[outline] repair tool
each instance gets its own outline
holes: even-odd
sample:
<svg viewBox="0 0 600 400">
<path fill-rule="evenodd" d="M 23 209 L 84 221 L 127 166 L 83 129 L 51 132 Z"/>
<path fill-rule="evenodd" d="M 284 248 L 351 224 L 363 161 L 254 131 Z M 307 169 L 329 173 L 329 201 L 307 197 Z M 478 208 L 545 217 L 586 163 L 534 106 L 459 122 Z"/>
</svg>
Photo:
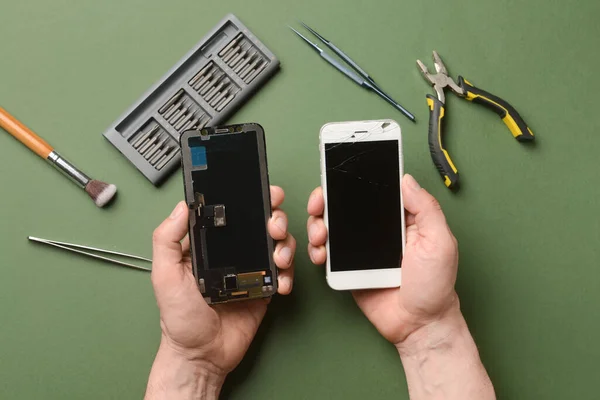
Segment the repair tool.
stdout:
<svg viewBox="0 0 600 400">
<path fill-rule="evenodd" d="M 426 80 L 431 84 L 436 92 L 437 98 L 431 95 L 426 95 L 427 101 L 430 111 L 429 131 L 428 136 L 430 151 L 433 161 L 447 187 L 451 189 L 458 189 L 459 175 L 457 170 L 443 144 L 442 133 L 442 126 L 445 113 L 445 97 L 444 90 L 448 88 L 457 95 L 470 101 L 480 104 L 497 113 L 508 127 L 515 138 L 520 142 L 534 141 L 534 135 L 518 112 L 506 101 L 474 86 L 460 75 L 458 79 L 458 84 L 448 75 L 448 71 L 437 52 L 433 50 L 433 57 L 436 74 L 431 74 L 421 61 L 417 59 L 417 64 Z"/>
<path fill-rule="evenodd" d="M 258 64 L 254 64 L 254 66 L 252 70 L 251 70 L 249 74 L 245 74 L 242 78 L 246 83 L 250 82 L 266 67 L 266 63 L 265 62 L 261 60 Z"/>
<path fill-rule="evenodd" d="M 242 60 L 236 68 L 235 66 L 234 72 L 237 74 L 251 62 L 256 58 L 257 54 L 257 52 L 254 52 L 250 54 Z"/>
<path fill-rule="evenodd" d="M 415 122 L 415 116 L 385 93 L 380 88 L 368 74 L 353 61 L 353 60 L 334 45 L 305 24 L 300 22 L 304 27 L 312 33 L 328 47 L 346 63 L 353 69 L 351 69 L 344 66 L 332 56 L 324 51 L 291 26 L 289 28 L 294 32 L 308 44 L 327 62 L 350 79 L 360 86 L 366 89 L 374 92 L 393 106 L 413 122 Z"/>
<path fill-rule="evenodd" d="M 222 110 L 232 101 L 235 96 L 235 94 L 230 94 L 220 103 L 216 106 L 217 111 L 221 111 Z"/>
<path fill-rule="evenodd" d="M 200 75 L 200 79 L 196 82 L 190 82 L 190 86 L 192 86 L 194 90 L 198 91 L 202 89 L 206 83 L 207 82 L 214 76 L 215 72 L 215 71 L 210 64 L 210 68 Z"/>
<path fill-rule="evenodd" d="M 228 64 L 231 60 L 241 49 L 240 45 L 236 45 L 232 51 L 231 51 L 223 57 L 223 61 Z"/>
<path fill-rule="evenodd" d="M 99 259 L 130 268 L 151 272 L 151 268 L 141 266 L 92 253 L 93 252 L 104 254 L 109 254 L 119 256 L 124 258 L 128 258 L 151 262 L 153 260 L 143 257 L 120 252 L 101 249 L 93 247 L 57 241 L 30 236 L 27 238 L 31 241 L 41 243 L 94 258 Z M 83 251 L 88 250 L 90 251 Z"/>
<path fill-rule="evenodd" d="M 168 177 L 172 171 L 179 167 L 181 158 L 179 140 L 181 134 L 187 130 L 199 130 L 209 125 L 219 125 L 255 93 L 279 68 L 279 61 L 271 51 L 262 43 L 234 15 L 228 15 L 128 110 L 104 132 L 104 136 L 154 184 L 158 185 Z"/>
<path fill-rule="evenodd" d="M 218 55 L 221 57 L 227 56 L 230 50 L 239 43 L 239 41 L 243 38 L 243 34 L 240 33 L 225 47 L 220 51 Z"/>
<path fill-rule="evenodd" d="M 215 107 L 221 100 L 224 97 L 230 93 L 229 89 L 221 91 L 221 93 L 212 100 L 210 104 L 212 106 L 210 107 Z"/>
<path fill-rule="evenodd" d="M 47 161 L 58 170 L 68 177 L 88 194 L 98 207 L 102 207 L 109 203 L 115 195 L 117 190 L 116 186 L 111 184 L 96 180 L 90 178 L 78 169 L 71 163 L 57 153 L 54 148 L 1 107 L 0 109 L 0 126 L 34 152 L 39 156 Z"/>
<path fill-rule="evenodd" d="M 249 49 L 246 49 L 237 55 L 228 65 L 232 68 L 234 68 L 240 60 L 242 60 L 244 56 L 248 53 Z"/>
</svg>

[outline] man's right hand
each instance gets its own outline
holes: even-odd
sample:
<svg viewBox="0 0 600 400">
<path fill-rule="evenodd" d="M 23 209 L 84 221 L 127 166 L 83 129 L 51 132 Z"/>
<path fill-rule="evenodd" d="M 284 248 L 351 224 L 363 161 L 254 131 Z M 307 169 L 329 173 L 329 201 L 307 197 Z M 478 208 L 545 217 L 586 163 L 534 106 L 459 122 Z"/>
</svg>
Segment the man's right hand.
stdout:
<svg viewBox="0 0 600 400">
<path fill-rule="evenodd" d="M 411 398 L 418 399 L 440 398 L 455 399 L 495 399 L 493 387 L 481 362 L 475 345 L 460 311 L 458 297 L 454 288 L 457 274 L 458 260 L 457 242 L 450 230 L 437 200 L 421 187 L 412 176 L 404 175 L 402 186 L 403 199 L 406 212 L 406 244 L 402 262 L 402 287 L 398 288 L 352 291 L 358 305 L 366 316 L 384 337 L 396 346 L 401 356 L 407 377 Z M 324 201 L 322 189 L 317 187 L 310 196 L 307 209 L 310 215 L 307 225 L 309 240 L 308 252 L 314 264 L 325 264 L 327 255 L 325 248 L 327 238 L 327 230 L 323 221 Z"/>
<path fill-rule="evenodd" d="M 404 204 L 406 211 L 406 244 L 402 264 L 402 289 L 362 290 L 353 292 L 357 304 L 369 319 L 386 339 L 398 346 L 412 333 L 426 325 L 441 319 L 453 309 L 458 309 L 458 299 L 454 289 L 457 274 L 458 258 L 457 242 L 447 225 L 446 220 L 436 199 L 418 185 L 412 176 L 406 175 L 403 180 L 402 191 Z M 321 187 L 311 193 L 308 205 L 309 254 L 314 264 L 325 264 L 327 254 L 325 248 L 327 232 L 322 216 L 324 211 L 324 201 Z"/>
</svg>

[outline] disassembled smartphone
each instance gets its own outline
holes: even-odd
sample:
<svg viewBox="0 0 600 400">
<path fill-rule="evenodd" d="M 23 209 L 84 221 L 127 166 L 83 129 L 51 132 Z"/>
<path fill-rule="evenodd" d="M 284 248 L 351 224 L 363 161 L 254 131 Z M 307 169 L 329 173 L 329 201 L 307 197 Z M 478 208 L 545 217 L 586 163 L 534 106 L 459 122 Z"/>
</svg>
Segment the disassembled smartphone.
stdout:
<svg viewBox="0 0 600 400">
<path fill-rule="evenodd" d="M 208 304 L 214 304 L 251 299 L 269 297 L 277 292 L 277 269 L 273 260 L 274 242 L 267 231 L 267 224 L 271 214 L 271 206 L 264 131 L 261 125 L 251 123 L 183 132 L 181 137 L 182 161 L 186 202 L 189 208 L 189 233 L 193 272 L 200 290 Z"/>
<path fill-rule="evenodd" d="M 329 286 L 337 290 L 343 290 L 397 287 L 401 284 L 401 263 L 405 239 L 404 209 L 401 192 L 401 181 L 403 173 L 401 134 L 400 126 L 393 120 L 330 123 L 322 127 L 320 134 L 321 176 L 325 207 L 324 220 L 328 230 L 326 272 Z"/>
</svg>

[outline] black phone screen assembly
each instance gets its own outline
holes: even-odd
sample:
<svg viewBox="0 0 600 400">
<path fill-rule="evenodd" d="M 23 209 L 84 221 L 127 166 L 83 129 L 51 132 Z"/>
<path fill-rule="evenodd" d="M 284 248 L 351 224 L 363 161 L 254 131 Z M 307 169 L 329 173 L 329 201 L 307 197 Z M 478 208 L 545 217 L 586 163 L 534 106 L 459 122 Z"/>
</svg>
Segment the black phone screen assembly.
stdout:
<svg viewBox="0 0 600 400">
<path fill-rule="evenodd" d="M 270 193 L 267 166 L 264 132 L 259 124 L 243 124 L 216 128 L 206 128 L 199 131 L 187 131 L 181 137 L 182 160 L 186 201 L 189 209 L 189 229 L 192 266 L 199 288 L 208 304 L 214 304 L 256 298 L 269 297 L 277 291 L 277 270 L 273 260 L 274 243 L 267 232 L 267 224 L 271 214 Z"/>
<path fill-rule="evenodd" d="M 394 268 L 399 268 L 402 257 L 402 238 L 403 212 L 401 208 L 400 187 L 399 140 L 382 140 L 378 141 L 325 143 L 325 156 L 330 265 L 333 272 Z"/>
</svg>

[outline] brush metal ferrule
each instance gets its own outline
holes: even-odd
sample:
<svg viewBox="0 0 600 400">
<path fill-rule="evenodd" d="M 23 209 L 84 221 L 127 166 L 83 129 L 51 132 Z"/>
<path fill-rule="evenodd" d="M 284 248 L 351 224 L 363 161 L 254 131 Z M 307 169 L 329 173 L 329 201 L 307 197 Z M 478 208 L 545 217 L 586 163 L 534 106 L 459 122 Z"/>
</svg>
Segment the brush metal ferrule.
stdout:
<svg viewBox="0 0 600 400">
<path fill-rule="evenodd" d="M 52 165 L 75 183 L 82 188 L 85 188 L 91 179 L 72 164 L 57 153 L 58 152 L 53 151 L 47 156 L 47 161 Z"/>
</svg>

